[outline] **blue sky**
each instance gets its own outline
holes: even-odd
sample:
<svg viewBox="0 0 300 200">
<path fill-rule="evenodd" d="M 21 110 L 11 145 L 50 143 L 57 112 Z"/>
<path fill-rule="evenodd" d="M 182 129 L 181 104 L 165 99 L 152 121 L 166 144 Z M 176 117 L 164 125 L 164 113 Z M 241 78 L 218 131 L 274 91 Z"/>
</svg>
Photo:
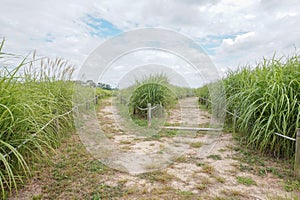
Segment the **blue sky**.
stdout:
<svg viewBox="0 0 300 200">
<path fill-rule="evenodd" d="M 102 18 L 93 16 L 93 15 L 88 14 L 86 15 L 88 16 L 84 17 L 83 22 L 87 24 L 91 29 L 90 32 L 91 36 L 96 36 L 101 38 L 105 38 L 110 39 L 108 38 L 114 37 L 122 33 L 123 31 L 109 21 Z M 220 35 L 207 35 L 206 37 L 200 38 L 192 38 L 199 46 L 211 56 L 216 54 L 216 49 L 221 45 L 223 40 L 226 39 L 234 39 L 239 35 L 247 33 L 245 32 L 240 31 L 240 32 L 233 33 Z M 46 35 L 49 36 L 46 40 L 50 40 L 50 35 Z M 150 26 L 144 26 L 147 27 L 152 27 Z"/>
<path fill-rule="evenodd" d="M 90 33 L 92 36 L 96 36 L 102 38 L 107 38 L 111 37 L 116 36 L 121 33 L 122 33 L 122 31 L 110 22 L 104 19 L 98 17 L 92 16 L 94 15 L 87 14 L 83 21 L 91 28 Z"/>
<path fill-rule="evenodd" d="M 94 50 L 105 41 L 121 33 L 145 27 L 158 27 L 176 31 L 196 41 L 207 53 L 221 74 L 230 69 L 234 69 L 241 65 L 253 65 L 265 57 L 271 57 L 276 50 L 276 55 L 280 56 L 295 53 L 295 47 L 299 50 L 300 42 L 300 19 L 299 15 L 300 5 L 297 0 L 259 0 L 247 1 L 243 0 L 185 1 L 166 1 L 162 4 L 160 0 L 150 0 L 140 1 L 126 0 L 122 1 L 114 0 L 93 1 L 65 0 L 42 1 L 34 0 L 25 1 L 9 0 L 0 0 L 1 5 L 0 32 L 0 37 L 6 37 L 4 51 L 25 56 L 32 51 L 36 50 L 38 56 L 47 56 L 52 58 L 61 57 L 74 64 L 78 70 Z"/>
<path fill-rule="evenodd" d="M 234 39 L 239 35 L 247 33 L 245 32 L 239 32 L 235 33 L 220 35 L 208 35 L 205 37 L 196 39 L 196 42 L 211 56 L 216 54 L 216 52 L 217 48 L 221 46 L 223 40 L 226 39 Z"/>
</svg>

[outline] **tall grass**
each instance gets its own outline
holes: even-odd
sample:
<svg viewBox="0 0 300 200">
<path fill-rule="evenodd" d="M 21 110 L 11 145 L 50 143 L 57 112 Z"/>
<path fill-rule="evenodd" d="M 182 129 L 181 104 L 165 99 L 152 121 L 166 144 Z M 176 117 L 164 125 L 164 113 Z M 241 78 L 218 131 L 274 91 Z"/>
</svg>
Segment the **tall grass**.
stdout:
<svg viewBox="0 0 300 200">
<path fill-rule="evenodd" d="M 145 79 L 141 81 L 136 81 L 136 84 L 133 92 L 130 98 L 129 106 L 133 113 L 133 114 L 138 115 L 145 116 L 146 112 L 138 109 L 138 107 L 143 108 L 147 108 L 147 103 L 151 103 L 152 106 L 156 105 L 160 105 L 165 108 L 167 108 L 175 104 L 177 100 L 175 93 L 170 89 L 170 85 L 168 80 L 166 76 L 162 74 L 157 74 L 155 75 L 150 75 L 149 77 L 145 77 Z"/>
<path fill-rule="evenodd" d="M 195 89 L 195 93 L 198 98 L 199 96 L 199 103 L 203 105 L 206 105 L 206 109 L 207 108 L 212 105 L 210 105 L 211 100 L 209 90 L 209 88 L 207 84 L 199 88 Z"/>
<path fill-rule="evenodd" d="M 271 152 L 276 156 L 291 158 L 294 154 L 295 144 L 294 142 L 278 136 L 273 133 L 276 132 L 294 138 L 296 137 L 296 130 L 299 126 L 300 112 L 300 63 L 298 54 L 290 57 L 278 59 L 265 59 L 253 69 L 247 66 L 242 67 L 235 71 L 231 71 L 227 73 L 227 77 L 223 81 L 226 89 L 227 101 L 227 109 L 232 112 L 235 110 L 240 117 L 237 121 L 237 127 L 240 132 L 247 143 L 252 146 L 263 152 Z"/>
<path fill-rule="evenodd" d="M 73 67 L 66 62 L 60 59 L 53 60 L 47 59 L 36 60 L 34 56 L 32 60 L 26 58 L 22 60 L 12 70 L 11 65 L 7 65 L 7 60 L 15 60 L 16 57 L 3 52 L 3 47 L 4 41 L 1 42 L 0 49 L 0 186 L 2 193 L 2 198 L 6 198 L 7 194 L 20 183 L 22 182 L 29 173 L 28 161 L 34 157 L 39 158 L 58 145 L 62 133 L 72 127 L 71 115 L 61 117 L 41 130 L 46 123 L 57 116 L 70 110 L 72 106 L 72 90 L 73 84 L 70 80 L 73 71 Z"/>
<path fill-rule="evenodd" d="M 300 62 L 298 54 L 293 56 L 288 57 L 265 59 L 253 67 L 247 66 L 239 67 L 237 70 L 228 72 L 222 82 L 225 88 L 226 94 L 226 109 L 232 113 L 236 112 L 238 116 L 236 124 L 236 128 L 244 142 L 248 145 L 255 148 L 260 152 L 271 153 L 277 157 L 291 158 L 294 154 L 295 148 L 295 142 L 276 135 L 274 133 L 279 133 L 294 138 L 296 137 L 296 129 L 299 128 L 300 112 Z M 199 102 L 206 103 L 206 101 L 201 101 L 202 98 L 208 99 L 208 102 L 215 102 L 211 97 L 211 85 L 216 83 L 211 83 L 195 90 L 196 95 L 200 97 Z M 227 114 L 227 122 L 232 122 L 234 116 Z M 220 86 L 220 80 L 218 83 Z"/>
</svg>

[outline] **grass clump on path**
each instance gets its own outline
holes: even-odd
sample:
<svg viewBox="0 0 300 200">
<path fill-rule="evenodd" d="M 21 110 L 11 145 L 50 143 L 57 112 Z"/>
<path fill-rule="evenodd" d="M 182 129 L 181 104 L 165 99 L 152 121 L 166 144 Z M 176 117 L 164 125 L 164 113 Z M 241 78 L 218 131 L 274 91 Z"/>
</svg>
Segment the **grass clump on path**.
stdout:
<svg viewBox="0 0 300 200">
<path fill-rule="evenodd" d="M 143 80 L 141 81 L 136 81 L 135 88 L 130 98 L 130 100 L 129 104 L 131 112 L 135 115 L 146 117 L 146 111 L 140 110 L 139 111 L 138 107 L 143 108 L 147 108 L 147 104 L 151 102 L 151 106 L 160 105 L 165 108 L 169 107 L 176 104 L 177 100 L 177 98 L 173 92 L 172 91 L 170 87 L 171 86 L 166 76 L 162 74 L 157 74 L 159 75 L 151 75 Z"/>
</svg>

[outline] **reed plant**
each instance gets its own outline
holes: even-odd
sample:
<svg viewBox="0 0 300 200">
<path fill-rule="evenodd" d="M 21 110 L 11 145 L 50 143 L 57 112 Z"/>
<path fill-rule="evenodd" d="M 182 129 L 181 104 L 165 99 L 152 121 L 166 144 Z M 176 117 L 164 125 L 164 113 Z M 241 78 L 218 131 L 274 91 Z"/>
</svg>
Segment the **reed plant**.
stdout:
<svg viewBox="0 0 300 200">
<path fill-rule="evenodd" d="M 228 72 L 226 77 L 223 81 L 226 89 L 227 103 L 227 109 L 232 112 L 236 111 L 239 117 L 237 121 L 237 128 L 241 133 L 247 144 L 257 149 L 262 152 L 266 152 L 271 153 L 278 157 L 284 157 L 291 158 L 294 154 L 295 146 L 295 142 L 273 134 L 276 132 L 294 138 L 296 137 L 296 129 L 299 128 L 300 110 L 300 63 L 298 54 L 290 57 L 276 59 L 275 56 L 271 59 L 265 59 L 252 69 L 249 66 L 241 67 L 237 70 Z"/>
<path fill-rule="evenodd" d="M 226 96 L 226 109 L 228 112 L 226 118 L 227 123 L 233 121 L 233 114 L 235 111 L 237 115 L 236 128 L 245 144 L 256 149 L 261 152 L 270 153 L 277 157 L 292 158 L 295 150 L 295 142 L 279 136 L 273 133 L 279 133 L 294 138 L 296 137 L 296 129 L 299 128 L 300 110 L 300 64 L 299 55 L 293 55 L 293 56 L 278 58 L 274 56 L 270 59 L 264 59 L 254 67 L 246 66 L 239 67 L 237 70 L 228 71 L 225 77 L 217 83 L 224 85 Z M 211 83 L 195 90 L 196 95 L 202 98 L 206 98 L 211 102 L 215 102 L 219 98 L 211 99 L 211 90 L 214 83 Z"/>
<path fill-rule="evenodd" d="M 52 60 L 47 58 L 40 59 L 36 59 L 34 53 L 32 59 L 26 57 L 17 64 L 14 65 L 18 56 L 4 52 L 4 39 L 0 46 L 0 186 L 2 193 L 2 198 L 5 199 L 10 191 L 18 186 L 30 173 L 28 162 L 34 159 L 39 159 L 48 154 L 48 152 L 59 145 L 60 138 L 66 130 L 72 128 L 73 124 L 72 115 L 66 115 L 62 117 L 57 116 L 70 110 L 72 106 L 73 83 L 70 79 L 73 72 L 73 67 L 67 62 L 61 59 Z M 45 125 L 54 118 L 56 118 L 46 126 Z"/>
<path fill-rule="evenodd" d="M 138 107 L 141 108 L 147 108 L 147 104 L 151 102 L 151 106 L 160 105 L 165 108 L 168 108 L 177 103 L 177 97 L 175 93 L 170 89 L 171 86 L 167 78 L 164 74 L 156 74 L 143 78 L 145 79 L 141 81 L 137 81 L 129 101 L 129 108 L 131 112 L 135 115 L 146 116 L 146 112 L 142 110 L 139 110 Z"/>
</svg>

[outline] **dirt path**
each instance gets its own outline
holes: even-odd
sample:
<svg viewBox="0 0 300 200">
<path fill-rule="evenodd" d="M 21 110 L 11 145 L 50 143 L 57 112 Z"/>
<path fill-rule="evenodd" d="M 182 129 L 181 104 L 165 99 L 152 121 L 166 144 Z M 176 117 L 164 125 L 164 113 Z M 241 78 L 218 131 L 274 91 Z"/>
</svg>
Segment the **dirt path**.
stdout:
<svg viewBox="0 0 300 200">
<path fill-rule="evenodd" d="M 168 118 L 167 122 L 171 124 L 179 124 L 183 126 L 197 127 L 201 124 L 206 124 L 210 122 L 210 114 L 207 112 L 199 109 L 198 102 L 198 98 L 194 97 L 189 98 L 181 99 L 180 99 L 178 105 L 173 109 L 170 112 L 169 118 Z"/>
<path fill-rule="evenodd" d="M 97 113 L 98 120 L 94 120 L 86 114 L 79 131 L 80 141 L 76 135 L 72 136 L 72 142 L 61 147 L 61 155 L 55 157 L 55 165 L 43 171 L 50 177 L 45 178 L 45 174 L 34 181 L 28 183 L 24 189 L 12 199 L 30 199 L 34 196 L 40 195 L 41 199 L 293 199 L 298 199 L 300 191 L 281 177 L 289 176 L 285 170 L 288 166 L 283 163 L 277 163 L 267 158 L 262 157 L 235 144 L 230 133 L 182 132 L 160 130 L 155 134 L 147 135 L 137 135 L 135 131 L 128 129 L 126 122 L 118 113 L 118 109 L 111 104 L 111 98 L 102 103 Z M 195 98 L 188 98 L 180 101 L 180 105 L 171 111 L 166 124 L 183 124 L 187 126 L 206 126 L 210 121 L 210 113 L 199 109 Z M 102 165 L 97 160 L 117 170 L 110 169 Z M 57 179 L 61 174 L 69 176 Z M 76 166 L 77 171 L 68 172 Z M 85 151 L 85 147 L 92 156 Z M 89 163 L 93 163 L 91 169 Z"/>
<path fill-rule="evenodd" d="M 115 106 L 113 106 L 110 99 L 107 103 L 112 104 L 101 109 L 97 114 L 100 121 L 104 122 L 99 129 L 97 120 L 87 116 L 83 125 L 79 130 L 79 134 L 81 139 L 89 151 L 98 159 L 103 163 L 115 169 L 127 172 L 130 174 L 139 174 L 160 169 L 165 168 L 188 150 L 190 145 L 198 143 L 202 147 L 198 149 L 197 156 L 202 158 L 212 150 L 220 136 L 220 133 L 214 133 L 198 136 L 196 131 L 164 131 L 160 129 L 154 130 L 144 128 L 136 130 L 126 125 L 127 121 L 123 120 Z M 178 123 L 185 126 L 197 127 L 202 124 L 207 124 L 210 120 L 209 113 L 199 110 L 197 103 L 197 98 L 189 98 L 180 100 L 179 104 L 176 108 L 172 110 L 167 120 L 168 124 Z M 161 137 L 161 132 L 167 135 L 172 135 L 172 137 Z"/>
<path fill-rule="evenodd" d="M 133 185 L 140 189 L 145 188 L 158 188 L 167 186 L 177 190 L 201 196 L 236 196 L 237 199 L 265 199 L 275 195 L 288 196 L 292 195 L 284 191 L 278 182 L 275 177 L 260 177 L 251 173 L 251 171 L 240 171 L 240 162 L 235 159 L 234 145 L 231 134 L 186 132 L 177 133 L 162 131 L 164 136 L 150 137 L 143 137 L 133 134 L 122 125 L 125 121 L 120 121 L 120 117 L 115 107 L 108 101 L 108 106 L 101 108 L 98 113 L 98 118 L 104 122 L 101 127 L 105 134 L 105 130 L 110 129 L 109 136 L 111 146 L 115 147 L 106 159 L 99 158 L 100 161 L 114 168 L 129 173 L 125 175 L 127 186 Z M 178 124 L 186 126 L 195 126 L 208 125 L 210 121 L 210 113 L 198 109 L 197 98 L 187 98 L 181 100 L 176 108 L 171 111 L 167 121 L 168 124 Z M 164 174 L 161 176 L 173 177 L 163 183 L 148 183 L 143 179 L 136 179 L 139 175 L 147 172 L 150 173 L 159 170 Z"/>
</svg>

